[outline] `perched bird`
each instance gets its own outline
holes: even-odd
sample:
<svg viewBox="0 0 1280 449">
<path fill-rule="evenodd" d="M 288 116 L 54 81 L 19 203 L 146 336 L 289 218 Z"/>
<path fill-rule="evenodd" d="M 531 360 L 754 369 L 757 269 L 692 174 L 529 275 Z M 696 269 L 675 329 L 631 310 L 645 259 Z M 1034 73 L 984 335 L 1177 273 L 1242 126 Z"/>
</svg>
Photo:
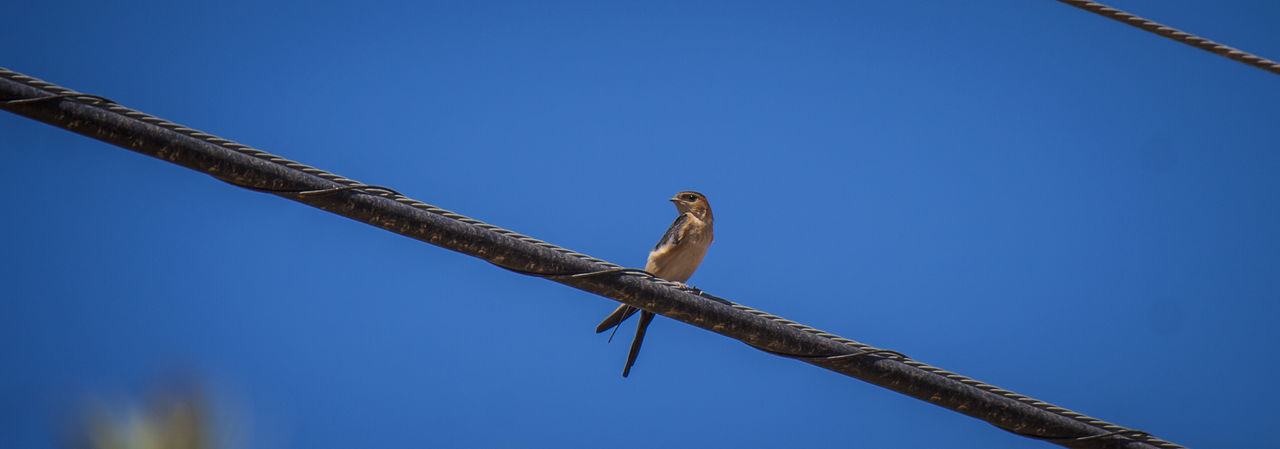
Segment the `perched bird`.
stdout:
<svg viewBox="0 0 1280 449">
<path fill-rule="evenodd" d="M 701 263 L 709 246 L 713 240 L 713 215 L 706 197 L 700 193 L 692 191 L 682 191 L 669 200 L 674 203 L 680 215 L 676 218 L 661 239 L 649 254 L 645 270 L 663 279 L 682 283 L 688 280 Z M 598 325 L 596 332 L 600 333 L 619 325 L 637 311 L 642 312 L 622 376 L 627 377 L 640 349 L 647 328 L 656 314 L 624 304 L 620 306 Z"/>
</svg>

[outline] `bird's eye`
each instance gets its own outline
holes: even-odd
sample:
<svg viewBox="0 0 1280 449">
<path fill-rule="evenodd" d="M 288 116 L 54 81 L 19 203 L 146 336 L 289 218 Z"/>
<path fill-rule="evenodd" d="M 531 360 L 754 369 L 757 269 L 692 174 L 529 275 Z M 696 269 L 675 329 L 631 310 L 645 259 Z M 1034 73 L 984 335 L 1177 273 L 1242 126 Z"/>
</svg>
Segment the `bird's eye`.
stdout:
<svg viewBox="0 0 1280 449">
<path fill-rule="evenodd" d="M 694 195 L 690 194 L 689 195 L 685 195 L 684 199 L 688 201 L 696 201 L 697 199 L 698 198 Z"/>
</svg>

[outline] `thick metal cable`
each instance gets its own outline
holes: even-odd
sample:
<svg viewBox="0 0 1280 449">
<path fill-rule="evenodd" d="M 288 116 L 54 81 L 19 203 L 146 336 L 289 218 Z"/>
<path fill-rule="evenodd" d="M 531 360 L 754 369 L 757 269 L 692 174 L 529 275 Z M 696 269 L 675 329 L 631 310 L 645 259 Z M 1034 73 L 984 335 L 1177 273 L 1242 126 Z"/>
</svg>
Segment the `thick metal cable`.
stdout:
<svg viewBox="0 0 1280 449">
<path fill-rule="evenodd" d="M 1280 75 L 1280 63 L 1273 61 L 1221 44 L 1165 26 L 1143 18 L 1092 1 L 1076 0 L 1057 0 L 1060 2 L 1136 27 L 1161 36 L 1235 60 Z"/>
<path fill-rule="evenodd" d="M 626 268 L 414 200 L 387 188 L 365 184 L 129 109 L 97 96 L 82 94 L 0 67 L 0 108 L 202 172 L 241 187 L 274 194 L 442 247 L 478 257 L 509 270 L 540 277 L 595 293 L 736 339 L 763 351 L 810 363 L 983 420 L 1012 433 L 1074 448 L 1182 448 L 1144 432 L 1124 428 L 910 359 L 900 353 L 873 347 L 720 298 L 679 283 L 663 280 L 641 270 Z"/>
</svg>

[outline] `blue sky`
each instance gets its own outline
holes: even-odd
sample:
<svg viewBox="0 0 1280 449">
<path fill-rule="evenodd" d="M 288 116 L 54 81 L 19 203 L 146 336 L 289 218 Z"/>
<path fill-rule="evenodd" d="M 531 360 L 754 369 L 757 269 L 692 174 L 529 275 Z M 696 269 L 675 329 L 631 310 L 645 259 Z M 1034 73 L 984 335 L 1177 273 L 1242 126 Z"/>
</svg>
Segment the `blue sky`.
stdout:
<svg viewBox="0 0 1280 449">
<path fill-rule="evenodd" d="M 388 185 L 414 198 L 621 264 L 638 267 L 676 212 L 664 199 L 685 188 L 707 193 L 717 216 L 717 240 L 690 283 L 727 298 L 1191 447 L 1275 447 L 1274 420 L 1280 287 L 1280 77 L 1052 1 L 751 3 L 415 2 L 377 4 L 73 1 L 9 6 L 0 65 L 371 184 Z M 591 331 L 616 303 L 274 197 L 234 188 L 203 175 L 7 113 L 0 115 L 0 184 L 9 193 L 0 274 L 5 293 L 0 305 L 0 447 L 53 448 L 87 403 L 141 401 L 174 377 L 199 379 L 213 401 L 223 444 L 238 448 L 391 447 L 1049 447 L 952 412 L 805 364 L 764 354 L 737 342 L 667 319 L 655 320 L 631 379 L 620 378 L 629 338 L 609 343 Z M 1280 5 L 1272 1 L 1113 1 L 1112 6 L 1273 59 L 1280 58 Z"/>
</svg>

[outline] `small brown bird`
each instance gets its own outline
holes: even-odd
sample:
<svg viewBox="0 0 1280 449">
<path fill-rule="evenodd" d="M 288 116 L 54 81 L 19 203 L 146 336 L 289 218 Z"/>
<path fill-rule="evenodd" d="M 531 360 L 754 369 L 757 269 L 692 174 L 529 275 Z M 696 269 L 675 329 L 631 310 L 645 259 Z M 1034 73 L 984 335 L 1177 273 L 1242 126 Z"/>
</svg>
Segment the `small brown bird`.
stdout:
<svg viewBox="0 0 1280 449">
<path fill-rule="evenodd" d="M 687 281 L 699 266 L 713 240 L 713 215 L 706 197 L 700 193 L 692 191 L 683 191 L 670 198 L 680 214 L 671 225 L 658 243 L 649 254 L 645 270 L 663 279 L 682 283 Z M 598 325 L 596 332 L 600 333 L 619 325 L 637 311 L 642 313 L 622 375 L 626 378 L 637 357 L 647 328 L 656 314 L 623 304 L 616 309 Z"/>
</svg>

